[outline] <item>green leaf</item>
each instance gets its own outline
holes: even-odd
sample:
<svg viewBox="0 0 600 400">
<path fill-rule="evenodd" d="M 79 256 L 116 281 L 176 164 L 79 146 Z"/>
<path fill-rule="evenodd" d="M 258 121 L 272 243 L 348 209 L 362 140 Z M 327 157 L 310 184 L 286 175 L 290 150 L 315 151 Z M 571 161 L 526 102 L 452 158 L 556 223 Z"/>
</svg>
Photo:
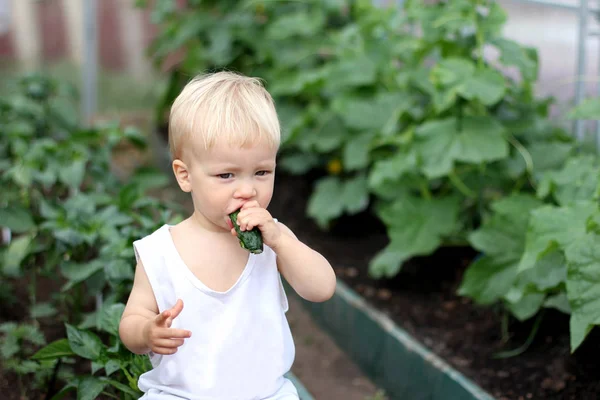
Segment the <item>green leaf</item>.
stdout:
<svg viewBox="0 0 600 400">
<path fill-rule="evenodd" d="M 78 188 L 81 186 L 85 174 L 86 160 L 82 159 L 72 160 L 69 165 L 62 165 L 58 172 L 58 175 L 61 182 L 70 187 L 74 188 Z"/>
<path fill-rule="evenodd" d="M 169 179 L 167 175 L 154 168 L 144 167 L 136 170 L 134 174 L 130 179 L 130 181 L 137 185 L 144 191 L 149 189 L 153 189 L 162 188 L 169 184 Z"/>
<path fill-rule="evenodd" d="M 273 96 L 291 95 L 296 96 L 300 95 L 310 87 L 314 85 L 318 85 L 323 79 L 327 72 L 322 69 L 316 69 L 318 70 L 300 71 L 296 72 L 292 71 L 286 71 L 286 74 L 280 77 L 271 87 L 270 91 Z"/>
<path fill-rule="evenodd" d="M 562 170 L 549 172 L 544 176 L 545 185 L 543 192 L 541 188 L 539 195 L 542 197 L 549 194 L 545 192 L 551 192 L 560 205 L 569 205 L 573 203 L 584 202 L 593 200 L 599 187 L 600 177 L 600 166 L 597 161 L 597 156 L 589 156 L 581 155 L 574 158 L 569 159 Z"/>
<path fill-rule="evenodd" d="M 463 119 L 462 128 L 459 132 L 458 143 L 458 153 L 457 160 L 470 163 L 478 163 L 495 161 L 504 158 L 508 156 L 508 142 L 503 138 L 504 129 L 495 119 L 487 117 L 468 117 Z"/>
<path fill-rule="evenodd" d="M 486 106 L 491 106 L 501 100 L 505 93 L 506 87 L 503 75 L 496 71 L 488 68 L 477 70 L 474 75 L 470 77 L 462 84 L 458 90 L 462 96 L 469 100 L 477 99 Z"/>
<path fill-rule="evenodd" d="M 368 166 L 370 159 L 369 160 L 370 143 L 372 139 L 372 134 L 364 134 L 357 137 L 350 138 L 344 147 L 343 152 L 342 164 L 345 170 L 351 171 L 354 170 L 360 170 L 364 169 Z"/>
<path fill-rule="evenodd" d="M 432 97 L 432 102 L 435 113 L 442 114 L 448 110 L 456 104 L 457 100 L 458 89 L 455 87 L 445 90 L 436 90 Z"/>
<path fill-rule="evenodd" d="M 107 361 L 104 367 L 107 376 L 109 376 L 120 369 L 121 367 L 121 363 L 117 360 L 110 360 L 108 361 Z"/>
<path fill-rule="evenodd" d="M 528 81 L 537 81 L 538 69 L 537 53 L 535 49 L 531 48 L 527 49 L 514 41 L 503 38 L 494 39 L 491 44 L 495 45 L 501 51 L 500 61 L 505 65 L 509 66 L 514 65 L 519 69 L 524 79 Z"/>
<path fill-rule="evenodd" d="M 549 308 L 553 308 L 558 310 L 566 314 L 571 314 L 571 307 L 570 307 L 567 295 L 565 292 L 561 292 L 561 293 L 548 297 L 544 303 L 544 307 Z"/>
<path fill-rule="evenodd" d="M 600 120 L 600 98 L 590 98 L 592 99 L 587 99 L 582 102 L 577 106 L 572 109 L 568 114 L 568 118 L 573 119 L 577 119 Z"/>
<path fill-rule="evenodd" d="M 122 392 L 134 397 L 135 398 L 139 398 L 141 394 L 140 392 L 134 390 L 128 386 L 123 384 L 122 383 L 112 379 L 103 379 L 103 381 L 109 384 Z"/>
<path fill-rule="evenodd" d="M 508 308 L 515 317 L 521 321 L 525 321 L 533 316 L 539 311 L 543 304 L 545 299 L 545 293 L 527 293 L 526 295 L 520 298 L 517 302 L 508 304 Z"/>
<path fill-rule="evenodd" d="M 454 231 L 458 223 L 459 201 L 455 197 L 437 198 L 429 200 L 407 196 L 377 210 L 377 214 L 387 226 L 390 243 L 387 248 L 377 255 L 368 268 L 372 277 L 393 276 L 397 274 L 401 267 L 401 263 L 411 257 L 421 255 L 428 255 L 440 246 L 444 237 Z"/>
<path fill-rule="evenodd" d="M 104 269 L 106 277 L 107 278 L 116 283 L 121 282 L 127 280 L 133 280 L 134 272 L 132 264 L 122 259 L 113 259 L 115 260 L 108 261 Z"/>
<path fill-rule="evenodd" d="M 326 88 L 333 93 L 338 93 L 341 91 L 350 89 L 357 86 L 371 85 L 376 81 L 377 65 L 366 55 L 361 55 L 354 58 L 344 58 L 337 62 L 333 63 L 329 66 L 327 75 L 325 81 Z"/>
<path fill-rule="evenodd" d="M 63 357 L 70 357 L 76 355 L 71 349 L 69 344 L 69 340 L 65 338 L 54 341 L 34 354 L 31 358 L 35 360 L 51 360 Z"/>
<path fill-rule="evenodd" d="M 573 143 L 565 142 L 534 142 L 527 148 L 531 156 L 533 163 L 533 170 L 535 174 L 543 173 L 545 171 L 562 168 L 565 163 L 571 154 L 574 148 Z M 523 161 L 523 172 L 525 164 Z"/>
<path fill-rule="evenodd" d="M 407 110 L 410 106 L 410 99 L 405 96 L 398 93 L 382 93 L 373 98 L 346 97 L 340 96 L 334 100 L 331 107 L 344 122 L 348 128 L 359 130 L 382 130 L 385 126 L 394 122 L 402 112 Z"/>
<path fill-rule="evenodd" d="M 474 75 L 475 71 L 475 67 L 472 61 L 464 58 L 444 58 L 431 70 L 431 80 L 436 84 L 447 86 L 455 86 L 463 83 Z"/>
<path fill-rule="evenodd" d="M 504 129 L 495 119 L 487 117 L 464 117 L 461 123 L 455 118 L 450 118 L 439 120 L 429 121 L 418 127 L 415 132 L 418 139 L 416 146 L 423 163 L 422 170 L 428 178 L 437 178 L 448 174 L 453 168 L 455 161 L 478 164 L 482 162 L 489 162 L 499 160 L 508 156 L 508 144 L 503 136 Z"/>
<path fill-rule="evenodd" d="M 324 227 L 333 219 L 341 215 L 344 209 L 343 196 L 343 186 L 338 177 L 326 177 L 321 179 L 317 182 L 309 200 L 307 208 L 307 215 L 315 220 L 319 226 Z"/>
<path fill-rule="evenodd" d="M 29 255 L 34 235 L 25 235 L 12 240 L 7 249 L 4 253 L 3 274 L 10 277 L 18 277 L 22 274 L 21 265 L 22 261 Z"/>
<path fill-rule="evenodd" d="M 62 291 L 66 291 L 89 278 L 97 272 L 103 270 L 104 266 L 102 260 L 96 259 L 96 260 L 83 264 L 79 264 L 71 262 L 63 263 L 60 268 L 62 275 L 69 281 L 63 286 Z"/>
<path fill-rule="evenodd" d="M 13 205 L 11 206 L 0 208 L 0 227 L 6 227 L 17 233 L 21 233 L 29 231 L 35 228 L 35 222 L 34 222 L 30 211 L 22 207 Z"/>
<path fill-rule="evenodd" d="M 369 195 L 366 176 L 363 173 L 355 177 L 348 179 L 343 183 L 342 198 L 344 205 L 344 209 L 351 214 L 357 213 L 364 210 L 369 205 Z"/>
<path fill-rule="evenodd" d="M 541 206 L 544 203 L 532 196 L 523 194 L 515 194 L 510 196 L 496 201 L 491 204 L 492 213 L 490 217 L 486 218 L 482 226 L 469 235 L 469 242 L 474 248 L 503 262 L 510 261 L 518 261 L 523 253 L 524 247 L 525 236 L 531 211 Z"/>
<path fill-rule="evenodd" d="M 529 227 L 526 235 L 525 250 L 519 264 L 519 271 L 521 272 L 533 267 L 542 256 L 555 248 L 557 245 L 564 249 L 568 248 L 572 243 L 576 242 L 585 236 L 586 232 L 587 221 L 597 210 L 598 206 L 594 203 L 589 203 L 585 204 L 581 204 L 576 207 L 564 207 L 544 206 L 532 211 Z"/>
<path fill-rule="evenodd" d="M 98 211 L 95 217 L 100 222 L 112 227 L 126 225 L 132 222 L 133 218 L 119 211 L 115 205 L 109 205 L 109 206 L 102 209 L 103 210 Z"/>
<path fill-rule="evenodd" d="M 228 65 L 234 57 L 234 53 L 232 47 L 233 42 L 232 27 L 225 23 L 226 20 L 214 26 L 214 28 L 208 31 L 208 36 L 210 41 L 210 45 L 206 54 L 210 59 L 214 60 L 214 64 L 219 65 Z"/>
<path fill-rule="evenodd" d="M 69 324 L 65 324 L 67 331 L 67 335 L 70 347 L 78 355 L 84 358 L 95 361 L 100 357 L 101 351 L 104 346 L 98 336 L 91 332 L 79 329 Z"/>
<path fill-rule="evenodd" d="M 267 32 L 267 38 L 274 41 L 279 41 L 293 37 L 311 37 L 320 33 L 325 22 L 324 14 L 319 12 L 309 13 L 301 11 L 302 12 L 291 13 L 281 16 L 275 20 L 275 22 L 269 25 Z"/>
<path fill-rule="evenodd" d="M 41 200 L 40 198 L 40 204 L 39 211 L 42 217 L 49 220 L 57 219 L 61 213 L 59 209 L 46 200 L 42 198 Z"/>
<path fill-rule="evenodd" d="M 57 310 L 51 303 L 46 302 L 42 303 L 37 303 L 31 306 L 29 310 L 31 317 L 35 319 L 39 318 L 43 318 L 53 316 L 57 314 Z"/>
<path fill-rule="evenodd" d="M 463 280 L 458 290 L 459 296 L 466 296 L 472 298 L 476 303 L 484 305 L 491 304 L 504 296 L 510 289 L 516 279 L 518 264 L 515 262 L 498 260 L 497 258 L 484 256 L 470 264 L 463 277 Z"/>
<path fill-rule="evenodd" d="M 397 151 L 389 158 L 382 158 L 376 161 L 372 168 L 370 169 L 369 180 L 369 186 L 372 188 L 392 183 L 393 182 L 397 183 L 406 173 L 414 171 L 417 165 L 417 159 L 415 151 L 404 152 L 402 151 Z"/>
<path fill-rule="evenodd" d="M 555 288 L 562 288 L 567 278 L 567 268 L 565 259 L 562 251 L 555 250 L 546 254 L 537 262 L 535 266 L 520 273 L 514 285 L 504 297 L 508 307 L 516 318 L 522 321 L 531 317 L 537 313 L 545 303 L 546 293 L 550 292 Z"/>
<path fill-rule="evenodd" d="M 324 118 L 327 118 L 326 122 L 322 125 L 321 129 L 315 131 L 315 135 L 311 137 L 311 141 L 315 149 L 322 153 L 326 153 L 340 148 L 348 135 L 347 129 L 340 118 L 334 115 L 328 115 Z"/>
<path fill-rule="evenodd" d="M 119 303 L 108 306 L 104 306 L 101 310 L 99 317 L 99 324 L 101 329 L 116 336 L 120 335 L 119 334 L 119 326 L 120 320 L 126 305 Z"/>
<path fill-rule="evenodd" d="M 107 383 L 99 378 L 92 376 L 85 376 L 80 379 L 77 386 L 77 400 L 93 400 L 97 398 L 103 390 Z"/>
<path fill-rule="evenodd" d="M 292 173 L 293 174 L 304 174 L 317 165 L 319 160 L 316 154 L 312 153 L 297 153 L 295 154 L 287 155 L 283 157 L 278 165 L 282 167 L 283 169 Z"/>
<path fill-rule="evenodd" d="M 567 278 L 567 264 L 564 256 L 561 251 L 552 251 L 552 252 L 545 254 L 532 268 L 528 269 L 521 274 L 520 278 L 524 283 L 533 285 L 538 290 L 543 292 L 554 288 L 565 282 Z"/>
<path fill-rule="evenodd" d="M 567 294 L 572 311 L 570 322 L 571 342 L 571 352 L 575 351 L 581 344 L 594 325 L 600 324 L 600 236 L 593 234 L 587 234 L 566 246 L 566 256 L 568 263 Z"/>
<path fill-rule="evenodd" d="M 469 242 L 475 248 L 485 254 L 470 265 L 465 274 L 458 292 L 460 295 L 471 297 L 479 304 L 490 304 L 502 298 L 511 288 L 517 279 L 518 263 L 523 252 L 526 231 L 530 212 L 543 204 L 533 196 L 516 194 L 491 203 L 492 213 L 490 217 L 486 218 L 481 227 L 469 235 Z"/>
</svg>

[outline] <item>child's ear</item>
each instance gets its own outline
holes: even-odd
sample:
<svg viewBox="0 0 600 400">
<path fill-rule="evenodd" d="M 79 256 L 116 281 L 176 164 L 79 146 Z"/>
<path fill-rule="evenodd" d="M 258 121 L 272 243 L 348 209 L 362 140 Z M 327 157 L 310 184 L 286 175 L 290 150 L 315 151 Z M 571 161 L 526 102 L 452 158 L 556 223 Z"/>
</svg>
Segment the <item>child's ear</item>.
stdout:
<svg viewBox="0 0 600 400">
<path fill-rule="evenodd" d="M 191 192 L 192 188 L 189 170 L 186 164 L 182 161 L 176 158 L 172 163 L 173 172 L 180 187 L 182 191 L 187 192 Z"/>
</svg>

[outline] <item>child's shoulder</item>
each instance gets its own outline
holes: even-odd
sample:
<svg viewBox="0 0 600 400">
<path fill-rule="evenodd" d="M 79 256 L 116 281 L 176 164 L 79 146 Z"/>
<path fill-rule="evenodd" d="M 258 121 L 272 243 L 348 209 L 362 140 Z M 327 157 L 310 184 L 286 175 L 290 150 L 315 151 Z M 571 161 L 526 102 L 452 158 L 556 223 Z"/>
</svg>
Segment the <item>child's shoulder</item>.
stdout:
<svg viewBox="0 0 600 400">
<path fill-rule="evenodd" d="M 139 237 L 134 241 L 134 245 L 139 245 L 143 244 L 152 245 L 157 245 L 164 241 L 168 237 L 167 234 L 170 228 L 170 225 L 164 224 L 157 228 L 152 231 L 144 236 Z"/>
</svg>

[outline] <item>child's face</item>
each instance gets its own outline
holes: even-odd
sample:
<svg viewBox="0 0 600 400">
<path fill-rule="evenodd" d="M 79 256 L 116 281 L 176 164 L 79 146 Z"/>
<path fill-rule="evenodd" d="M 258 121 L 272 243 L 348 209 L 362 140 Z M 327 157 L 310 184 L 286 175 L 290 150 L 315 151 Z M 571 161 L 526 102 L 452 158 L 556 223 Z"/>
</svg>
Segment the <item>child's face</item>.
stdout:
<svg viewBox="0 0 600 400">
<path fill-rule="evenodd" d="M 229 214 L 238 209 L 247 201 L 256 200 L 262 208 L 267 208 L 272 198 L 277 150 L 262 141 L 248 147 L 231 146 L 226 143 L 217 142 L 211 149 L 197 149 L 193 157 L 188 165 L 191 191 L 196 212 L 208 223 L 206 227 L 229 229 L 227 222 Z"/>
</svg>

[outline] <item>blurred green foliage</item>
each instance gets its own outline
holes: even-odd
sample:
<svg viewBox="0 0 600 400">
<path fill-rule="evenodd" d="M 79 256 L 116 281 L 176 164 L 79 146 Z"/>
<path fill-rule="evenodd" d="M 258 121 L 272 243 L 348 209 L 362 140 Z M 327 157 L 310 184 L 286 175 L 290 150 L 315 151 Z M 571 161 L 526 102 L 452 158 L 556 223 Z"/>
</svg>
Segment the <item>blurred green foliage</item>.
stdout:
<svg viewBox="0 0 600 400">
<path fill-rule="evenodd" d="M 180 208 L 148 195 L 149 191 L 165 185 L 169 181 L 164 175 L 150 168 L 140 168 L 125 182 L 114 175 L 113 154 L 117 146 L 128 146 L 132 149 L 146 147 L 145 136 L 133 128 L 122 129 L 115 123 L 86 127 L 80 125 L 73 87 L 34 73 L 13 82 L 11 93 L 0 98 L 0 226 L 11 235 L 7 243 L 0 243 L 0 280 L 15 292 L 25 281 L 28 307 L 22 319 L 0 325 L 3 367 L 22 378 L 33 376 L 33 380 L 20 379 L 22 392 L 34 386 L 52 391 L 51 382 L 61 379 L 66 384 L 65 391 L 77 389 L 79 398 L 94 399 L 101 392 L 121 394 L 119 398 L 136 398 L 141 394 L 137 388 L 137 376 L 150 368 L 147 357 L 133 355 L 120 343 L 117 327 L 133 278 L 134 255 L 131 241 L 150 233 L 163 223 L 177 219 Z M 40 329 L 40 321 L 50 319 L 66 324 L 67 337 L 40 349 L 47 342 Z M 40 302 L 38 294 L 47 291 L 40 282 L 55 281 L 60 290 Z M 72 364 L 90 360 L 92 370 L 90 375 L 78 375 Z M 90 312 L 98 297 L 103 299 L 102 307 Z"/>
<path fill-rule="evenodd" d="M 503 37 L 502 31 L 507 15 L 497 2 L 489 0 L 458 0 L 433 2 L 406 0 L 402 8 L 374 6 L 371 1 L 189 1 L 183 9 L 170 0 L 157 0 L 152 8 L 152 20 L 160 26 L 159 34 L 148 52 L 157 64 L 172 63 L 170 83 L 157 107 L 156 120 L 163 127 L 170 104 L 186 81 L 198 73 L 227 69 L 262 78 L 275 98 L 284 130 L 280 165 L 290 173 L 317 172 L 321 176 L 316 182 L 306 213 L 325 229 L 344 215 L 367 210 L 376 214 L 386 225 L 390 244 L 370 262 L 372 277 L 392 277 L 399 272 L 404 261 L 414 256 L 429 255 L 442 246 L 468 244 L 484 254 L 469 267 L 459 293 L 485 305 L 500 301 L 516 318 L 525 320 L 547 306 L 571 313 L 572 350 L 578 347 L 592 325 L 600 322 L 600 303 L 586 289 L 600 282 L 600 256 L 582 253 L 581 244 L 597 241 L 598 160 L 548 117 L 552 99 L 538 99 L 533 92 L 538 73 L 537 51 Z M 574 116 L 586 117 L 597 100 L 576 110 Z M 564 215 L 566 219 L 550 223 L 550 215 Z M 565 231 L 574 241 L 560 239 Z"/>
</svg>

